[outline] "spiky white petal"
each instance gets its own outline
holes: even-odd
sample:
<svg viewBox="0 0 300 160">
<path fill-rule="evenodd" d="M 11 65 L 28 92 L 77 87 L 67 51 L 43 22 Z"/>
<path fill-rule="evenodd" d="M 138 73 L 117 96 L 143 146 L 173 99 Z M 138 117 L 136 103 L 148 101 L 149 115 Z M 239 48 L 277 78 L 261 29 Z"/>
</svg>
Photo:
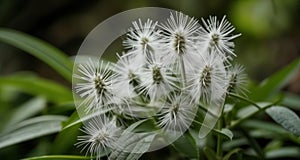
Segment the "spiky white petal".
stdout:
<svg viewBox="0 0 300 160">
<path fill-rule="evenodd" d="M 134 63 L 139 64 L 143 64 L 147 59 L 149 57 L 156 53 L 156 50 L 159 50 L 161 44 L 160 30 L 157 29 L 157 22 L 154 22 L 148 18 L 144 24 L 140 18 L 138 21 L 136 21 L 132 22 L 133 26 L 126 35 L 127 36 L 125 40 L 123 42 L 125 49 L 129 49 L 130 50 L 130 54 L 132 54 L 135 59 Z"/>
<path fill-rule="evenodd" d="M 111 75 L 109 67 L 109 63 L 105 65 L 101 60 L 100 64 L 99 61 L 93 61 L 90 59 L 84 64 L 79 64 L 78 69 L 78 74 L 74 74 L 74 78 L 76 78 L 78 82 L 75 83 L 75 90 L 83 100 L 79 106 L 81 106 L 85 107 L 86 112 L 89 112 L 95 109 L 98 109 L 115 100 L 112 99 L 114 99 Z"/>
<path fill-rule="evenodd" d="M 199 103 L 201 99 L 204 102 L 210 102 L 222 97 L 226 92 L 227 85 L 226 72 L 225 67 L 223 63 L 223 59 L 217 54 L 213 54 L 205 53 L 207 54 L 202 54 L 201 59 L 201 61 L 199 61 L 197 66 L 194 66 L 194 70 L 190 72 L 187 73 L 188 85 L 186 89 L 190 94 L 195 102 Z"/>
<path fill-rule="evenodd" d="M 223 17 L 221 21 L 218 21 L 216 16 L 210 16 L 208 20 L 206 22 L 203 18 L 202 21 L 204 25 L 204 28 L 201 28 L 199 38 L 200 45 L 204 48 L 204 52 L 211 50 L 216 50 L 218 54 L 222 56 L 223 58 L 227 58 L 227 56 L 236 56 L 234 52 L 234 43 L 231 41 L 242 34 L 231 35 L 232 33 L 235 29 L 231 24 L 231 23 L 226 20 L 226 16 Z"/>
<path fill-rule="evenodd" d="M 190 64 L 193 63 L 193 59 L 195 59 L 196 49 L 196 42 L 198 38 L 198 33 L 200 29 L 200 25 L 199 25 L 197 20 L 189 17 L 180 12 L 175 12 L 175 15 L 171 14 L 169 19 L 167 19 L 167 23 L 161 24 L 160 27 L 162 31 L 163 39 L 163 40 L 165 44 L 163 44 L 165 49 L 162 55 L 165 59 L 165 63 L 174 64 L 178 64 L 180 60 L 180 58 L 182 58 L 186 67 L 190 67 Z"/>
<path fill-rule="evenodd" d="M 177 87 L 175 83 L 177 79 L 177 78 L 173 76 L 173 74 L 169 68 L 169 67 L 165 65 L 161 58 L 157 58 L 156 59 L 152 59 L 146 66 L 146 67 L 142 69 L 140 74 L 141 80 L 140 88 L 141 90 L 141 94 L 145 93 L 149 97 L 151 101 L 154 101 L 166 96 L 169 92 L 175 90 Z"/>
<path fill-rule="evenodd" d="M 93 118 L 84 125 L 83 129 L 80 130 L 86 134 L 87 135 L 79 136 L 78 137 L 78 141 L 75 145 L 79 147 L 83 147 L 81 151 L 86 150 L 86 154 L 89 154 L 88 153 L 92 156 L 96 156 L 96 160 L 100 160 L 99 156 L 103 153 L 108 153 L 109 150 L 117 147 L 117 143 L 116 143 L 122 132 L 122 128 L 116 125 L 116 120 L 114 119 L 110 119 L 106 116 L 104 115 L 100 115 Z"/>
<path fill-rule="evenodd" d="M 123 56 L 118 56 L 119 58 L 118 62 L 114 65 L 113 71 L 115 72 L 113 79 L 113 85 L 114 91 L 116 95 L 122 98 L 131 98 L 136 96 L 137 94 L 135 90 L 140 80 L 138 73 L 141 68 L 142 67 L 135 64 L 137 63 L 134 63 L 132 55 L 126 54 L 121 55 Z"/>
<path fill-rule="evenodd" d="M 191 104 L 191 100 L 187 97 L 189 96 L 184 96 L 180 94 L 176 94 L 169 97 L 169 100 L 162 106 L 164 106 L 159 114 L 159 117 L 158 126 L 162 128 L 167 131 L 175 131 L 181 133 L 185 132 L 187 128 L 188 129 L 192 122 L 195 116 L 196 112 L 196 110 L 195 105 Z"/>
<path fill-rule="evenodd" d="M 228 71 L 227 73 L 229 84 L 227 89 L 229 93 L 235 93 L 239 94 L 246 95 L 246 92 L 248 92 L 246 88 L 247 82 L 248 84 L 247 75 L 244 73 L 245 69 L 242 65 L 238 64 L 234 64 L 236 65 L 231 66 Z"/>
</svg>

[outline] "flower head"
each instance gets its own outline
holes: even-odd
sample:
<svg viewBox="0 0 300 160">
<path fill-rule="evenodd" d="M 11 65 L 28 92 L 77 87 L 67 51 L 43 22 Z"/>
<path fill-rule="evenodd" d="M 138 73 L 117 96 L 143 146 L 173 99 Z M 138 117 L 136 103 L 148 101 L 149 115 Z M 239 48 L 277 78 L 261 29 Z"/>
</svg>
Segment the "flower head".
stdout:
<svg viewBox="0 0 300 160">
<path fill-rule="evenodd" d="M 159 114 L 159 118 L 158 125 L 162 128 L 167 131 L 176 131 L 182 133 L 190 126 L 196 113 L 196 109 L 194 105 L 190 103 L 190 98 L 189 100 L 188 96 L 184 96 L 181 94 L 176 94 L 170 96 L 168 101 L 164 104 L 164 106 Z"/>
<path fill-rule="evenodd" d="M 140 89 L 141 87 L 141 93 L 146 93 L 147 97 L 148 95 L 151 101 L 157 100 L 165 96 L 171 91 L 175 90 L 177 87 L 175 83 L 177 79 L 177 78 L 173 76 L 173 74 L 169 68 L 169 67 L 165 65 L 161 59 L 157 58 L 150 61 L 145 68 L 144 67 L 140 74 L 141 80 Z"/>
<path fill-rule="evenodd" d="M 136 89 L 140 82 L 138 74 L 141 68 L 133 62 L 133 58 L 132 55 L 126 54 L 121 55 L 123 56 L 119 56 L 119 60 L 118 61 L 114 66 L 113 71 L 115 72 L 113 80 L 113 87 L 116 95 L 122 98 L 131 98 L 137 96 Z"/>
<path fill-rule="evenodd" d="M 167 64 L 168 63 L 174 64 L 178 63 L 180 57 L 182 56 L 183 59 L 186 65 L 188 65 L 195 56 L 194 57 L 196 46 L 196 42 L 198 38 L 198 33 L 200 29 L 200 24 L 199 26 L 198 21 L 193 18 L 191 18 L 184 14 L 180 12 L 175 12 L 175 16 L 171 13 L 170 17 L 171 18 L 167 19 L 167 23 L 161 24 L 160 27 L 162 31 L 163 40 L 165 44 L 165 52 L 164 50 L 163 56 Z"/>
<path fill-rule="evenodd" d="M 186 89 L 190 94 L 195 102 L 199 103 L 201 99 L 204 102 L 210 102 L 217 99 L 222 97 L 226 92 L 226 88 L 227 83 L 226 76 L 226 72 L 225 67 L 223 63 L 223 60 L 219 55 L 206 53 L 201 56 L 202 61 L 199 61 L 197 66 L 195 66 L 193 71 L 187 73 L 188 83 L 188 85 Z"/>
<path fill-rule="evenodd" d="M 229 69 L 227 73 L 228 78 L 229 82 L 227 90 L 230 93 L 235 93 L 245 95 L 247 91 L 246 87 L 245 87 L 248 81 L 247 82 L 247 77 L 245 73 L 244 72 L 245 68 L 241 65 L 240 64 L 236 64 L 229 68 Z"/>
<path fill-rule="evenodd" d="M 91 111 L 95 109 L 99 109 L 99 107 L 102 107 L 109 103 L 113 102 L 114 97 L 113 92 L 112 84 L 111 75 L 109 68 L 109 64 L 104 65 L 104 64 L 101 60 L 100 64 L 99 61 L 95 62 L 90 59 L 89 59 L 87 63 L 85 64 L 79 64 L 78 69 L 79 74 L 74 75 L 74 76 L 78 81 L 75 86 L 75 90 L 83 100 L 80 105 L 86 107 L 87 112 Z"/>
<path fill-rule="evenodd" d="M 204 51 L 215 50 L 216 50 L 218 54 L 222 56 L 222 58 L 227 58 L 227 54 L 231 55 L 236 56 L 233 51 L 234 45 L 235 44 L 231 41 L 235 38 L 240 36 L 242 34 L 232 35 L 230 34 L 236 29 L 225 19 L 226 17 L 225 15 L 222 19 L 221 22 L 217 21 L 217 17 L 215 15 L 214 17 L 210 16 L 208 21 L 204 21 L 206 20 L 202 19 L 203 25 L 204 23 L 204 28 L 201 28 L 199 38 L 200 44 L 204 49 Z"/>
<path fill-rule="evenodd" d="M 133 56 L 136 60 L 135 63 L 143 63 L 149 57 L 156 53 L 154 51 L 158 50 L 161 42 L 161 39 L 159 33 L 161 32 L 155 27 L 157 26 L 157 22 L 152 23 L 154 22 L 153 21 L 149 19 L 144 23 L 143 24 L 140 18 L 138 21 L 135 21 L 131 24 L 133 24 L 133 28 L 130 28 L 128 34 L 127 32 L 127 37 L 123 42 L 125 49 L 130 49 L 130 54 L 135 55 Z"/>
<path fill-rule="evenodd" d="M 91 156 L 95 155 L 97 156 L 96 160 L 100 160 L 99 154 L 100 156 L 102 152 L 107 153 L 109 149 L 113 149 L 117 147 L 117 141 L 120 136 L 122 132 L 122 128 L 117 126 L 116 124 L 116 120 L 114 119 L 110 119 L 106 116 L 102 115 L 93 118 L 80 130 L 86 134 L 87 135 L 79 136 L 78 135 L 78 140 L 79 142 L 75 144 L 79 147 L 83 146 L 82 150 L 87 150 L 86 154 L 90 154 Z"/>
</svg>

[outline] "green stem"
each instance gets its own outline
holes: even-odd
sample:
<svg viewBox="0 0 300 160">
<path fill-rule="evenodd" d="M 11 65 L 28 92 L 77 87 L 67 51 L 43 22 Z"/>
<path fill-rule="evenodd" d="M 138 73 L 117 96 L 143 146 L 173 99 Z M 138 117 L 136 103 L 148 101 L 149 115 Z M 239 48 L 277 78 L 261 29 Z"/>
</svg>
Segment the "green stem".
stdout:
<svg viewBox="0 0 300 160">
<path fill-rule="evenodd" d="M 221 140 L 223 140 L 221 134 L 218 134 L 217 137 L 217 152 L 216 150 L 217 157 L 219 157 L 221 159 L 223 155 L 222 149 L 222 145 L 223 141 Z M 217 124 L 217 128 L 220 132 L 222 130 L 223 126 L 223 112 L 225 104 L 225 99 L 224 102 L 221 107 L 222 107 L 222 110 Z"/>
<path fill-rule="evenodd" d="M 253 101 L 244 97 L 241 96 L 233 93 L 229 93 L 230 96 L 237 98 L 246 102 L 253 105 L 254 106 L 258 109 L 261 110 L 262 108 Z"/>
<path fill-rule="evenodd" d="M 222 138 L 220 134 L 218 134 L 217 137 L 217 151 L 216 152 L 218 157 L 221 158 L 222 156 Z M 223 123 L 223 119 L 222 114 L 220 118 L 219 118 L 217 126 L 218 130 L 221 130 L 222 128 Z"/>
<path fill-rule="evenodd" d="M 182 88 L 185 88 L 186 86 L 186 76 L 184 63 L 182 55 L 181 54 L 179 55 L 180 59 L 179 57 L 180 61 L 179 63 L 180 67 L 181 74 L 182 80 Z"/>
</svg>

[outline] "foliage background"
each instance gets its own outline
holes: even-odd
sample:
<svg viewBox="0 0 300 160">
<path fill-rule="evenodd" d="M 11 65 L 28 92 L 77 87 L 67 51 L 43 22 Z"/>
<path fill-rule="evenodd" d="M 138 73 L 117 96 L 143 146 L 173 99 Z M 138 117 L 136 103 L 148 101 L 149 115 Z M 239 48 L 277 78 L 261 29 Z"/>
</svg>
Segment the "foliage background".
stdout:
<svg viewBox="0 0 300 160">
<path fill-rule="evenodd" d="M 236 28 L 236 33 L 241 32 L 242 36 L 235 40 L 236 47 L 235 51 L 238 56 L 238 61 L 244 65 L 249 76 L 254 82 L 259 82 L 267 77 L 296 58 L 300 56 L 300 21 L 299 17 L 300 5 L 300 1 L 296 0 L 213 0 L 209 1 L 205 0 L 182 0 L 178 1 L 168 0 L 91 0 L 87 1 L 81 0 L 29 0 L 25 1 L 11 0 L 0 0 L 0 26 L 3 27 L 19 30 L 44 40 L 57 47 L 66 53 L 70 56 L 76 55 L 77 51 L 86 35 L 98 24 L 102 21 L 117 13 L 133 8 L 150 6 L 157 7 L 163 7 L 181 11 L 186 14 L 198 18 L 206 18 L 210 15 L 216 15 L 220 17 L 226 15 Z M 55 71 L 43 62 L 29 54 L 25 54 L 20 50 L 0 42 L 0 76 L 6 76 L 23 71 L 30 71 L 44 78 L 53 80 L 71 89 L 71 84 L 65 80 Z M 80 150 L 68 145 L 68 148 L 60 148 L 54 149 L 48 146 L 57 138 L 53 135 L 25 142 L 5 148 L 0 150 L 0 157 L 6 159 L 17 159 L 32 156 L 43 155 L 48 153 L 71 154 L 78 154 Z M 21 105 L 33 96 L 23 93 L 16 93 L 13 89 L 1 86 L 0 93 L 0 130 L 4 125 Z M 300 94 L 300 71 L 298 71 L 288 83 L 283 90 L 295 94 Z M 51 108 L 53 102 L 47 102 L 41 112 L 36 113 L 40 115 L 58 112 L 68 116 L 72 113 L 72 106 L 66 109 L 61 111 Z M 160 155 L 160 152 L 176 152 L 171 150 L 162 150 L 157 153 L 150 156 Z M 298 116 L 300 106 L 296 109 Z M 273 121 L 268 118 L 263 117 L 268 121 Z M 72 134 L 78 134 L 73 131 Z"/>
</svg>

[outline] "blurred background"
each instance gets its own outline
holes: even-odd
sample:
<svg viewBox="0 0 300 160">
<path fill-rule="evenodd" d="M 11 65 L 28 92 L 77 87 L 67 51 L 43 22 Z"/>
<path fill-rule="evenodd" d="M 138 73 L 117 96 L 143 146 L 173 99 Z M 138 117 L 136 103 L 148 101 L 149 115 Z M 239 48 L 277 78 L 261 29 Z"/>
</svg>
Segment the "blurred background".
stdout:
<svg viewBox="0 0 300 160">
<path fill-rule="evenodd" d="M 300 0 L 194 0 L 92 0 L 27 0 L 23 1 L 15 0 L 0 0 L 0 26 L 17 30 L 30 34 L 44 40 L 57 47 L 71 56 L 75 55 L 85 37 L 95 26 L 111 16 L 117 13 L 130 9 L 141 7 L 164 7 L 180 11 L 188 15 L 199 19 L 202 17 L 206 19 L 210 15 L 215 15 L 220 18 L 226 15 L 228 19 L 236 29 L 234 33 L 242 33 L 241 37 L 235 39 L 235 52 L 238 56 L 237 61 L 244 65 L 249 76 L 255 82 L 259 82 L 293 60 L 300 55 Z M 15 48 L 2 43 L 0 43 L 0 76 L 7 75 L 20 71 L 32 71 L 43 77 L 57 81 L 71 87 L 68 83 L 47 65 L 29 54 L 23 54 L 21 50 Z M 296 75 L 285 89 L 296 94 L 300 94 L 300 70 L 297 77 Z"/>
<path fill-rule="evenodd" d="M 95 26 L 111 16 L 117 13 L 133 8 L 151 6 L 168 8 L 180 11 L 192 17 L 200 18 L 202 17 L 206 19 L 209 15 L 217 15 L 220 19 L 224 14 L 236 28 L 235 33 L 242 33 L 241 37 L 235 39 L 237 59 L 239 63 L 244 64 L 251 79 L 256 81 L 260 81 L 286 64 L 290 62 L 296 57 L 300 55 L 300 23 L 299 19 L 300 9 L 300 2 L 297 0 L 224 0 L 183 0 L 179 1 L 167 0 L 93 0 L 86 1 L 82 0 L 28 0 L 24 1 L 10 0 L 0 0 L 0 26 L 14 29 L 22 31 L 42 39 L 61 49 L 69 55 L 75 55 L 85 37 Z M 53 79 L 62 80 L 49 67 L 33 57 L 27 54 L 20 54 L 21 51 L 0 43 L 1 50 L 0 57 L 0 73 L 6 75 L 19 70 L 33 70 L 45 77 Z M 290 89 L 296 92 L 300 92 L 300 84 L 296 83 Z"/>
</svg>

